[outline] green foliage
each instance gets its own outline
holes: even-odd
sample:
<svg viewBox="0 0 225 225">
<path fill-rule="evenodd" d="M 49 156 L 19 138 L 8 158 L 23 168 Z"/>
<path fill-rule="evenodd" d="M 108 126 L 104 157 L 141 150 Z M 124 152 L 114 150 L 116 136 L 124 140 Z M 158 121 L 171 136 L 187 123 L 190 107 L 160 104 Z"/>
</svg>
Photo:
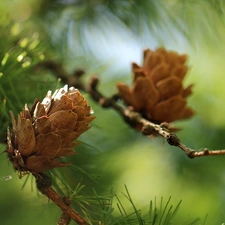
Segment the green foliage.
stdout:
<svg viewBox="0 0 225 225">
<path fill-rule="evenodd" d="M 39 73 L 34 67 L 45 58 L 45 54 L 44 45 L 40 44 L 41 40 L 37 32 L 32 33 L 32 35 L 21 35 L 25 31 L 21 24 L 17 23 L 14 25 L 8 25 L 7 28 L 1 30 L 0 39 L 0 87 L 0 119 L 2 124 L 0 130 L 0 138 L 3 134 L 10 121 L 9 112 L 11 109 L 16 114 L 21 111 L 25 103 L 31 105 L 37 97 L 43 97 L 47 90 L 50 88 L 56 87 L 56 79 L 45 73 Z"/>
<path fill-rule="evenodd" d="M 74 190 L 70 190 L 71 192 L 70 198 L 73 200 L 73 204 L 81 211 L 91 224 L 95 224 L 120 225 L 133 225 L 131 224 L 140 225 L 148 224 L 151 225 L 158 225 L 181 224 L 176 218 L 176 214 L 178 213 L 182 200 L 176 205 L 171 204 L 171 196 L 163 205 L 163 197 L 161 197 L 160 205 L 157 202 L 156 196 L 153 203 L 151 199 L 149 209 L 147 214 L 142 214 L 140 210 L 136 208 L 135 202 L 133 202 L 132 198 L 126 185 L 125 186 L 125 192 L 123 194 L 128 202 L 132 208 L 130 209 L 129 205 L 124 205 L 120 198 L 113 190 L 107 195 L 100 195 L 94 190 L 94 195 L 88 196 L 81 193 L 85 191 L 85 185 L 78 183 Z M 194 220 L 182 223 L 184 225 L 191 225 L 200 224 L 202 225 L 206 224 L 199 219 L 194 219 Z"/>
</svg>

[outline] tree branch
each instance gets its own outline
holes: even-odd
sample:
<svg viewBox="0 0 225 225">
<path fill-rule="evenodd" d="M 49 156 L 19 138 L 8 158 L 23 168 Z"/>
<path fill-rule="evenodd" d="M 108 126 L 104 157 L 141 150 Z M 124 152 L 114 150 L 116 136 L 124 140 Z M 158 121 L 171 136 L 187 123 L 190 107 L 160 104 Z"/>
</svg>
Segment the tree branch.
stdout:
<svg viewBox="0 0 225 225">
<path fill-rule="evenodd" d="M 67 198 L 59 196 L 57 192 L 52 188 L 52 182 L 50 178 L 45 174 L 41 173 L 37 173 L 39 174 L 33 174 L 33 175 L 36 179 L 37 187 L 40 192 L 45 195 L 57 205 L 60 207 L 63 213 L 60 218 L 58 224 L 59 225 L 65 225 L 69 224 L 71 219 L 75 221 L 77 224 L 82 225 L 89 225 L 89 224 L 84 218 L 80 216 L 78 212 L 77 212 L 70 206 L 70 202 Z"/>
<path fill-rule="evenodd" d="M 62 67 L 62 66 L 50 60 L 51 63 L 45 64 L 44 67 L 50 69 L 58 78 L 62 76 L 64 82 L 70 84 L 68 85 L 74 86 L 90 94 L 90 96 L 104 108 L 113 108 L 122 116 L 126 123 L 135 128 L 139 125 L 142 127 L 142 133 L 145 135 L 150 135 L 155 132 L 161 136 L 167 141 L 169 145 L 175 146 L 179 148 L 190 158 L 200 157 L 204 156 L 225 155 L 225 150 L 208 150 L 207 148 L 203 148 L 201 151 L 197 151 L 188 147 L 182 143 L 175 133 L 169 131 L 168 127 L 170 126 L 166 123 L 156 124 L 143 118 L 139 113 L 132 111 L 128 108 L 124 108 L 117 104 L 117 100 L 119 99 L 119 96 L 115 95 L 110 98 L 107 98 L 97 90 L 97 88 L 99 81 L 97 77 L 91 77 L 88 84 L 86 86 L 81 83 L 79 79 L 81 73 L 77 73 L 81 70 L 77 70 L 73 75 L 69 75 Z"/>
<path fill-rule="evenodd" d="M 119 113 L 124 119 L 127 123 L 133 127 L 136 127 L 138 124 L 142 126 L 142 133 L 145 135 L 150 135 L 155 131 L 167 141 L 169 145 L 175 146 L 179 148 L 190 158 L 192 158 L 204 156 L 223 155 L 225 154 L 225 150 L 209 150 L 205 148 L 201 151 L 197 151 L 186 146 L 182 143 L 175 133 L 169 131 L 167 123 L 157 124 L 156 124 L 145 119 L 139 113 L 132 111 L 127 108 L 125 109 L 117 104 L 115 100 L 116 96 L 111 97 L 113 98 L 108 98 L 104 97 L 101 93 L 98 92 L 97 87 L 98 82 L 96 80 L 98 79 L 92 77 L 90 80 L 89 86 L 87 90 L 94 100 L 96 101 L 105 108 L 107 107 L 111 107 L 118 111 Z"/>
</svg>

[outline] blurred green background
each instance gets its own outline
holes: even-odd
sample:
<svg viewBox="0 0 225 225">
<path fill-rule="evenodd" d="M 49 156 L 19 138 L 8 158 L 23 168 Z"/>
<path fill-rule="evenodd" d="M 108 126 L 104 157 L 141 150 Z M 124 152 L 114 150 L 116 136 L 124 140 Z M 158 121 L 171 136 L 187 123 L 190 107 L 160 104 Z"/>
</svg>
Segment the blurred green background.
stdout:
<svg viewBox="0 0 225 225">
<path fill-rule="evenodd" d="M 183 143 L 192 148 L 199 149 L 206 147 L 210 149 L 225 149 L 225 78 L 224 74 L 225 68 L 225 5 L 223 0 L 190 1 L 119 0 L 42 0 L 16 0 L 12 1 L 2 0 L 0 4 L 0 106 L 1 151 L 5 150 L 4 133 L 10 121 L 8 111 L 13 110 L 16 114 L 21 110 L 24 103 L 32 104 L 36 97 L 42 98 L 47 91 L 63 85 L 49 71 L 39 71 L 34 65 L 45 59 L 53 59 L 61 63 L 68 72 L 81 68 L 86 70 L 86 80 L 95 73 L 100 79 L 100 89 L 107 97 L 116 92 L 115 84 L 120 81 L 131 84 L 131 62 L 142 63 L 142 50 L 146 48 L 154 49 L 160 46 L 189 55 L 189 72 L 185 82 L 194 84 L 194 92 L 188 103 L 198 112 L 192 119 L 175 123 L 182 129 L 178 134 Z M 97 117 L 93 122 L 93 127 L 79 138 L 82 143 L 75 149 L 79 154 L 68 160 L 85 171 L 96 176 L 94 181 L 83 173 L 69 168 L 63 170 L 62 176 L 73 189 L 80 182 L 86 185 L 83 195 L 90 195 L 94 187 L 98 193 L 108 193 L 111 188 L 118 194 L 128 211 L 130 206 L 122 194 L 125 183 L 137 208 L 142 209 L 142 214 L 147 213 L 149 202 L 156 197 L 159 202 L 162 195 L 165 201 L 170 195 L 175 206 L 182 198 L 182 204 L 177 216 L 177 224 L 185 224 L 185 222 L 200 216 L 201 220 L 198 224 L 202 224 L 207 213 L 207 225 L 220 225 L 225 223 L 225 156 L 208 157 L 189 159 L 178 149 L 168 146 L 166 142 L 160 138 L 151 139 L 143 136 L 126 125 L 115 111 L 102 109 L 86 95 Z M 26 177 L 20 180 L 9 163 L 5 154 L 0 154 L 0 224 L 6 225 L 19 224 L 55 224 L 60 215 L 60 210 L 37 192 L 34 184 L 30 179 L 21 191 Z"/>
</svg>

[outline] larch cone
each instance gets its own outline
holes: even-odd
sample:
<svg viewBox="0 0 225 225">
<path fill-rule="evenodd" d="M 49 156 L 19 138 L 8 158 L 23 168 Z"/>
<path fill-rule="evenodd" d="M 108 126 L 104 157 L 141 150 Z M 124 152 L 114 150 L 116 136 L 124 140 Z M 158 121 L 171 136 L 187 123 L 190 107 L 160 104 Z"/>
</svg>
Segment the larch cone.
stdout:
<svg viewBox="0 0 225 225">
<path fill-rule="evenodd" d="M 68 88 L 66 84 L 63 88 L 56 90 L 52 95 L 52 91 L 48 91 L 46 96 L 42 102 L 36 102 L 33 107 L 33 111 L 28 109 L 27 105 L 25 105 L 23 111 L 19 113 L 17 121 L 11 111 L 12 125 L 12 131 L 8 127 L 7 138 L 7 148 L 5 152 L 7 152 L 9 159 L 13 164 L 15 170 L 19 171 L 20 176 L 27 173 L 40 173 L 58 167 L 63 167 L 70 164 L 59 161 L 61 157 L 74 155 L 75 151 L 72 149 L 79 143 L 74 141 L 84 132 L 87 131 L 90 127 L 89 123 L 94 119 L 92 108 L 88 104 L 84 97 L 78 90 L 73 87 Z"/>
<path fill-rule="evenodd" d="M 194 115 L 194 111 L 191 107 L 187 106 L 187 99 L 192 92 L 192 85 L 185 87 L 183 85 L 183 81 L 187 72 L 188 68 L 186 64 L 187 55 L 180 55 L 173 51 L 168 51 L 163 48 L 158 48 L 155 52 L 148 49 L 144 51 L 144 59 L 143 66 L 140 66 L 135 63 L 132 64 L 133 76 L 132 88 L 122 83 L 117 85 L 118 91 L 120 96 L 129 107 L 134 111 L 141 113 L 143 117 L 151 121 L 159 124 L 164 122 L 169 123 L 178 120 L 186 119 L 191 117 Z"/>
</svg>

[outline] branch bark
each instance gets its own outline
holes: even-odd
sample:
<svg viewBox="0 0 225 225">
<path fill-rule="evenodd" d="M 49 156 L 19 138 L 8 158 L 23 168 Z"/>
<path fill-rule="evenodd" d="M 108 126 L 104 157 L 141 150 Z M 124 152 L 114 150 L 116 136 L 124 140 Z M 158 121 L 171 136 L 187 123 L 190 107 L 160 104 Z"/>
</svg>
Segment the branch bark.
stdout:
<svg viewBox="0 0 225 225">
<path fill-rule="evenodd" d="M 117 98 L 114 96 L 111 98 L 107 98 L 102 95 L 97 89 L 97 86 L 98 82 L 92 77 L 90 80 L 89 86 L 87 90 L 94 100 L 96 101 L 105 108 L 107 107 L 111 107 L 115 109 L 124 119 L 130 126 L 135 127 L 139 124 L 143 127 L 141 132 L 145 135 L 151 135 L 154 131 L 165 139 L 169 145 L 175 146 L 179 148 L 190 158 L 191 158 L 206 156 L 225 155 L 225 150 L 209 150 L 205 148 L 201 151 L 197 151 L 188 147 L 182 143 L 175 133 L 169 131 L 168 126 L 168 124 L 164 123 L 160 124 L 156 124 L 143 118 L 140 113 L 135 112 L 128 109 L 129 108 L 124 108 L 118 105 L 115 100 Z"/>
<path fill-rule="evenodd" d="M 79 78 L 81 74 L 79 70 L 71 75 L 66 72 L 61 65 L 51 61 L 47 63 L 42 65 L 46 68 L 52 71 L 55 76 L 62 79 L 66 83 L 77 88 L 86 92 L 89 93 L 93 100 L 94 100 L 104 108 L 113 108 L 123 117 L 124 121 L 134 128 L 138 125 L 140 125 L 143 127 L 142 132 L 145 135 L 150 135 L 154 132 L 161 136 L 166 140 L 169 145 L 175 146 L 179 148 L 190 158 L 206 156 L 225 155 L 225 150 L 208 150 L 207 148 L 203 148 L 201 151 L 197 151 L 188 147 L 182 143 L 175 133 L 169 131 L 168 124 L 164 123 L 160 124 L 156 124 L 143 118 L 139 113 L 132 111 L 128 108 L 124 108 L 117 104 L 117 100 L 119 99 L 119 96 L 115 95 L 110 98 L 105 97 L 102 93 L 99 92 L 97 88 L 99 81 L 97 77 L 91 77 L 87 85 L 82 84 Z"/>
<path fill-rule="evenodd" d="M 45 174 L 41 173 L 37 173 L 39 174 L 33 174 L 33 175 L 36 179 L 37 187 L 40 192 L 44 195 L 45 195 L 51 200 L 58 206 L 60 207 L 63 213 L 60 218 L 58 224 L 59 225 L 65 225 L 69 224 L 71 219 L 80 225 L 89 225 L 89 224 L 84 218 L 80 216 L 78 212 L 77 212 L 72 208 L 71 207 L 69 203 L 68 198 L 62 197 L 52 188 L 52 182 L 50 178 Z"/>
</svg>

